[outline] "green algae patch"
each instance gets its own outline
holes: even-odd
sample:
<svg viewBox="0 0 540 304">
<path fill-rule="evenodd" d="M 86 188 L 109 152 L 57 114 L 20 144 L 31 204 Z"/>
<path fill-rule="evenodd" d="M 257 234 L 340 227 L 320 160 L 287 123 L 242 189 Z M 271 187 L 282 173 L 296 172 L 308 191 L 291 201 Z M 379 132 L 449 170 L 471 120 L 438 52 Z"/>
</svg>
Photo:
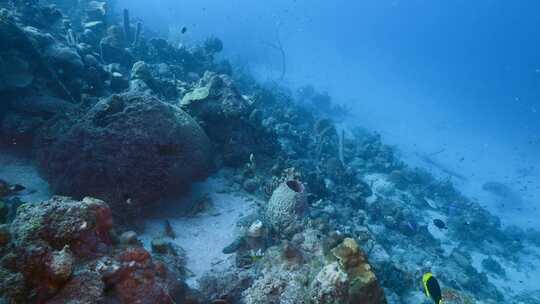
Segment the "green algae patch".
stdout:
<svg viewBox="0 0 540 304">
<path fill-rule="evenodd" d="M 200 101 L 204 100 L 209 97 L 210 93 L 210 91 L 209 87 L 199 87 L 192 91 L 185 94 L 181 101 L 181 105 L 189 105 L 193 102 Z"/>
</svg>

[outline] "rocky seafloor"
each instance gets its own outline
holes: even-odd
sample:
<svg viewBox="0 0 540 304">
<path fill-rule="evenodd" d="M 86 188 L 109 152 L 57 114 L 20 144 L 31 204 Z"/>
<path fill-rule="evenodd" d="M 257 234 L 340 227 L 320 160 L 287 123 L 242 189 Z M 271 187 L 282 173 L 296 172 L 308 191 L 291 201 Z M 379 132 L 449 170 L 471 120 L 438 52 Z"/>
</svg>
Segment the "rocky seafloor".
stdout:
<svg viewBox="0 0 540 304">
<path fill-rule="evenodd" d="M 149 30 L 115 6 L 113 1 L 0 1 L 0 222 L 0 303 L 367 303 L 431 303 L 422 292 L 421 276 L 431 270 L 441 282 L 445 303 L 540 303 L 540 232 L 501 225 L 499 219 L 455 189 L 451 180 L 436 178 L 422 169 L 408 167 L 377 134 L 358 128 L 342 129 L 334 121 L 345 109 L 332 105 L 330 97 L 308 86 L 296 93 L 277 83 L 259 84 L 249 73 L 217 57 L 224 44 L 214 36 L 197 45 L 177 47 Z"/>
</svg>

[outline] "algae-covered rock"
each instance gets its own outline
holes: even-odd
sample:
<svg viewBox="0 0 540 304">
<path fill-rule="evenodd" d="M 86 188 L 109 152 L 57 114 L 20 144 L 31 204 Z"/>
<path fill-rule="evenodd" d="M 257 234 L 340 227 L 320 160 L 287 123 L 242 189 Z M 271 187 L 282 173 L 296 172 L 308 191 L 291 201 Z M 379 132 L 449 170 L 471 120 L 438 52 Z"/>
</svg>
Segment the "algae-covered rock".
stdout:
<svg viewBox="0 0 540 304">
<path fill-rule="evenodd" d="M 59 122 L 50 125 L 38 140 L 37 160 L 42 171 L 56 193 L 78 197 L 89 195 L 106 200 L 122 216 L 128 216 L 122 210 L 134 213 L 138 207 L 148 206 L 167 194 L 185 189 L 194 181 L 205 178 L 213 167 L 210 141 L 204 132 L 190 116 L 179 108 L 149 96 L 128 93 L 107 98 L 100 101 L 83 116 L 71 122 Z"/>
<path fill-rule="evenodd" d="M 84 269 L 80 271 L 66 283 L 60 291 L 51 299 L 47 301 L 47 304 L 62 304 L 67 303 L 74 304 L 101 303 L 105 301 L 105 295 L 103 291 L 105 290 L 105 284 L 99 273 Z"/>
<path fill-rule="evenodd" d="M 82 59 L 75 49 L 55 44 L 48 48 L 45 55 L 47 56 L 55 68 L 59 69 L 63 69 L 64 72 L 79 72 L 83 70 L 84 66 Z"/>
<path fill-rule="evenodd" d="M 82 201 L 77 201 L 64 197 L 55 197 L 50 200 L 37 204 L 25 204 L 18 207 L 17 215 L 11 226 L 11 242 L 14 251 L 17 255 L 15 262 L 11 267 L 24 278 L 26 304 L 37 300 L 41 301 L 51 297 L 60 290 L 65 283 L 70 279 L 74 271 L 76 259 L 90 259 L 107 252 L 110 248 L 111 244 L 108 233 L 112 225 L 110 209 L 104 202 L 90 198 L 86 198 Z"/>
<path fill-rule="evenodd" d="M 25 282 L 24 278 L 22 274 L 17 272 L 12 272 L 4 268 L 0 267 L 0 294 L 3 298 L 12 300 L 12 303 L 25 303 L 25 294 L 27 291 L 25 287 Z"/>
<path fill-rule="evenodd" d="M 141 61 L 139 61 L 135 63 L 134 64 L 131 71 L 131 79 L 139 79 L 147 83 L 151 82 L 152 80 L 152 75 L 150 70 L 148 66 L 145 62 Z"/>
<path fill-rule="evenodd" d="M 241 95 L 234 85 L 231 78 L 226 75 L 219 75 L 215 73 L 207 71 L 193 90 L 185 94 L 181 102 L 182 106 L 195 116 L 207 117 L 207 118 L 219 116 L 226 118 L 238 117 L 242 115 L 249 115 L 248 111 L 250 108 L 248 101 Z"/>
<path fill-rule="evenodd" d="M 193 102 L 201 101 L 204 100 L 209 97 L 210 93 L 210 88 L 208 87 L 198 87 L 200 88 L 195 88 L 193 91 L 186 93 L 182 99 L 181 104 L 184 105 L 189 105 Z"/>
<path fill-rule="evenodd" d="M 307 303 L 307 290 L 306 285 L 309 284 L 309 265 L 300 265 L 297 267 L 287 267 L 287 263 L 282 254 L 278 248 L 273 248 L 265 253 L 262 263 L 265 263 L 264 268 L 261 272 L 261 276 L 256 279 L 251 286 L 242 292 L 242 302 L 248 304 L 271 303 L 282 303 L 286 304 L 301 303 Z"/>
<path fill-rule="evenodd" d="M 154 262 L 149 252 L 136 244 L 126 247 L 114 247 L 109 236 L 112 225 L 111 211 L 105 202 L 92 198 L 86 198 L 80 201 L 58 196 L 39 204 L 28 204 L 20 206 L 16 217 L 10 226 L 12 237 L 1 237 L 5 226 L 0 226 L 0 243 L 10 242 L 9 246 L 0 247 L 0 252 L 3 263 L 0 267 L 0 296 L 5 298 L 10 303 L 102 303 L 106 300 L 115 303 L 183 303 L 186 289 L 177 273 L 184 270 L 183 263 L 177 262 L 172 256 L 167 263 Z"/>
<path fill-rule="evenodd" d="M 106 248 L 102 244 L 111 244 L 108 232 L 112 225 L 111 213 L 107 204 L 100 200 L 89 198 L 78 201 L 65 197 L 56 196 L 49 200 L 38 204 L 23 204 L 17 210 L 17 215 L 11 226 L 13 242 L 16 246 L 24 247 L 33 242 L 43 242 L 58 250 L 62 250 L 68 244 L 71 251 L 77 256 L 87 257 L 97 254 Z"/>
<path fill-rule="evenodd" d="M 243 187 L 248 193 L 252 193 L 256 192 L 259 188 L 260 187 L 259 183 L 256 179 L 250 178 L 248 179 L 246 179 L 243 183 Z"/>
<path fill-rule="evenodd" d="M 71 277 L 73 271 L 74 263 L 74 258 L 68 246 L 66 246 L 60 251 L 52 252 L 52 256 L 48 271 L 49 270 L 51 277 L 55 282 L 64 283 Z"/>
<path fill-rule="evenodd" d="M 230 76 L 207 71 L 195 86 L 185 94 L 180 103 L 181 107 L 200 122 L 205 131 L 217 147 L 223 157 L 224 165 L 238 167 L 245 164 L 252 153 L 258 156 L 267 155 L 274 158 L 278 146 L 275 136 L 263 128 L 261 121 L 250 120 L 250 115 L 253 110 L 254 99 L 241 95 Z"/>
<path fill-rule="evenodd" d="M 322 268 L 310 286 L 313 293 L 312 300 L 315 303 L 337 303 L 339 299 L 343 299 L 347 297 L 348 278 L 346 273 L 342 270 L 337 262 L 329 264 Z"/>
<path fill-rule="evenodd" d="M 24 59 L 22 55 L 12 52 L 4 55 L 0 54 L 0 90 L 5 89 L 9 89 L 24 88 L 30 85 L 34 79 L 34 72 L 32 67 L 28 61 Z"/>
<path fill-rule="evenodd" d="M 76 109 L 74 105 L 62 99 L 46 95 L 44 96 L 30 96 L 17 98 L 10 105 L 10 110 L 6 112 L 1 123 L 1 140 L 11 144 L 16 144 L 20 146 L 30 146 L 36 134 L 47 120 L 58 114 L 65 114 Z"/>
<path fill-rule="evenodd" d="M 36 69 L 35 58 L 32 58 L 32 53 L 27 49 L 31 48 L 28 43 L 28 39 L 20 28 L 12 18 L 5 16 L 0 16 L 0 41 L 2 41 L 2 47 L 0 50 L 0 91 L 26 88 L 34 81 Z"/>
</svg>

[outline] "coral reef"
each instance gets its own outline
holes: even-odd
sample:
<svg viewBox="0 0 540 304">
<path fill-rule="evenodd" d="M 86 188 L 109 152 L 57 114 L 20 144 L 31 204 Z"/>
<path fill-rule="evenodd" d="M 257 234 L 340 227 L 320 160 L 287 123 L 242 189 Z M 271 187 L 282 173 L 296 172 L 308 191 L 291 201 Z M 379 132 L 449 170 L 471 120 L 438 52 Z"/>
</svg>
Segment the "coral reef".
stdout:
<svg viewBox="0 0 540 304">
<path fill-rule="evenodd" d="M 278 84 L 261 84 L 241 67 L 216 59 L 224 44 L 218 37 L 209 37 L 199 45 L 165 40 L 147 28 L 126 10 L 115 12 L 115 1 L 0 1 L 0 147 L 31 155 L 55 193 L 72 197 L 57 196 L 40 203 L 24 203 L 25 184 L 0 178 L 0 303 L 326 303 L 420 303 L 424 297 L 420 280 L 424 272 L 434 272 L 442 285 L 445 303 L 511 303 L 515 298 L 524 303 L 538 303 L 539 295 L 507 288 L 500 283 L 523 270 L 515 268 L 533 255 L 531 247 L 540 245 L 540 233 L 502 226 L 499 219 L 457 190 L 449 179 L 438 179 L 425 170 L 407 167 L 399 158 L 395 148 L 384 144 L 381 135 L 359 128 L 348 130 L 339 121 L 347 115 L 347 108 L 333 103 L 331 96 L 308 85 L 295 92 Z M 172 195 L 184 196 L 190 185 L 211 175 L 215 169 L 223 169 L 222 202 L 204 193 L 188 202 L 166 200 Z M 160 235 L 145 236 L 144 224 L 148 216 L 158 214 Z M 484 188 L 496 196 L 519 199 L 498 183 L 487 183 Z M 195 291 L 184 284 L 202 276 Z M 215 231 L 225 226 L 232 231 Z"/>
</svg>

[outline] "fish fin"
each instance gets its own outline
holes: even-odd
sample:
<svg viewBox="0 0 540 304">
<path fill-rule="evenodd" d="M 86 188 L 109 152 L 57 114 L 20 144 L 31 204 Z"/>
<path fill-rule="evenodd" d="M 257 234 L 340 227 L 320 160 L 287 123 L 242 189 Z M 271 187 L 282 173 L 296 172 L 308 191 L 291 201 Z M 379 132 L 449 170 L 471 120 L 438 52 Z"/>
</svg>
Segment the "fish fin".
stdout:
<svg viewBox="0 0 540 304">
<path fill-rule="evenodd" d="M 432 273 L 429 272 L 424 274 L 422 280 L 425 293 L 428 298 L 432 296 L 431 295 L 429 291 L 429 289 L 427 285 L 428 280 L 433 276 Z"/>
</svg>

